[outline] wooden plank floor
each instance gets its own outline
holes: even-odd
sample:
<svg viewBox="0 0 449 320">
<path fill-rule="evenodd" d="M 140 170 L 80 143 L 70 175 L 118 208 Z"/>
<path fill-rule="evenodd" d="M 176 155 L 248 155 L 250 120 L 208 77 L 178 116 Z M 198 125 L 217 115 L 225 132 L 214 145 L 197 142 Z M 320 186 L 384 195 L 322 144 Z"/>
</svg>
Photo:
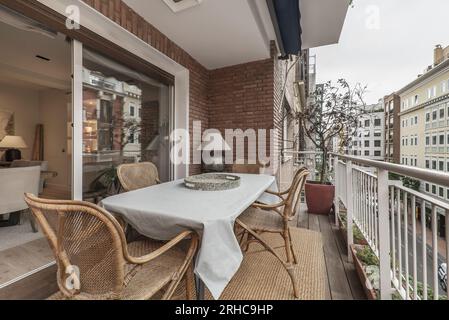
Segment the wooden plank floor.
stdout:
<svg viewBox="0 0 449 320">
<path fill-rule="evenodd" d="M 301 210 L 301 212 L 298 216 L 298 227 L 305 228 L 319 232 L 322 234 L 328 281 L 328 285 L 326 291 L 326 299 L 339 300 L 365 300 L 366 298 L 362 287 L 353 264 L 348 262 L 348 258 L 345 244 L 338 231 L 338 229 L 333 223 L 333 216 L 329 216 L 308 214 L 305 210 Z"/>
</svg>

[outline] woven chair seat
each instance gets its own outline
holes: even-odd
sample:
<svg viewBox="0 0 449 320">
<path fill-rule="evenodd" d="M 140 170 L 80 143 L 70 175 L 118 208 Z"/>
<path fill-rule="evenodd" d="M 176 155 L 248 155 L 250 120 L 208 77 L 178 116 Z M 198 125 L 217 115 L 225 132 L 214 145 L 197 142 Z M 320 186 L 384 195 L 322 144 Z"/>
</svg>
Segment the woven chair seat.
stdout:
<svg viewBox="0 0 449 320">
<path fill-rule="evenodd" d="M 240 222 L 241 221 L 251 229 L 270 232 L 282 232 L 284 228 L 283 219 L 279 214 L 273 211 L 262 210 L 258 208 L 250 207 L 239 217 Z"/>
<path fill-rule="evenodd" d="M 141 266 L 137 266 L 129 264 L 125 270 L 127 274 L 125 278 L 127 283 L 122 293 L 122 299 L 127 300 L 148 300 L 160 290 L 172 281 L 185 259 L 187 252 L 178 246 L 176 246 L 158 258 Z M 161 247 L 164 243 L 148 239 L 133 242 L 128 245 L 128 249 L 131 255 L 136 256 L 140 256 L 148 254 Z"/>
</svg>

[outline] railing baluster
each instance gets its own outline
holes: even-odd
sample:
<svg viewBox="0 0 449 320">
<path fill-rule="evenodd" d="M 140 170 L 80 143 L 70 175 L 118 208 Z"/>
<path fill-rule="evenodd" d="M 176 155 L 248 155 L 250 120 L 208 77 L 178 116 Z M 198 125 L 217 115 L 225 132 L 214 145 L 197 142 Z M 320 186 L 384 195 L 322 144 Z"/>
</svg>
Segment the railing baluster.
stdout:
<svg viewBox="0 0 449 320">
<path fill-rule="evenodd" d="M 396 249 L 395 224 L 395 212 L 396 208 L 395 203 L 395 194 L 396 194 L 394 186 L 391 186 L 391 235 L 392 259 L 393 279 L 396 279 Z"/>
<path fill-rule="evenodd" d="M 374 239 L 377 252 L 378 255 L 379 253 L 379 233 L 378 228 L 379 224 L 379 191 L 377 188 L 377 178 L 374 184 L 374 201 L 375 205 L 374 212 Z"/>
<path fill-rule="evenodd" d="M 438 300 L 439 298 L 439 293 L 438 272 L 438 244 L 437 233 L 438 217 L 437 206 L 433 205 L 432 206 L 432 252 L 433 280 L 433 284 L 434 300 Z"/>
<path fill-rule="evenodd" d="M 353 243 L 353 228 L 352 230 L 353 222 L 353 204 L 354 198 L 350 196 L 353 195 L 353 175 L 352 162 L 347 160 L 346 172 L 347 178 L 347 191 L 346 189 L 348 199 L 347 200 L 347 242 L 348 248 L 347 246 L 348 260 L 349 262 L 353 262 L 351 251 L 351 247 Z"/>
<path fill-rule="evenodd" d="M 446 284 L 448 279 L 449 263 L 449 210 L 446 210 L 445 213 L 445 228 L 446 254 Z M 446 294 L 448 301 L 449 299 L 449 286 L 447 286 Z"/>
<path fill-rule="evenodd" d="M 408 193 L 404 191 L 404 252 L 405 273 L 406 293 L 406 300 L 410 300 L 410 295 L 409 276 L 409 261 L 408 256 L 409 252 L 408 245 Z"/>
<path fill-rule="evenodd" d="M 426 213 L 426 203 L 423 199 L 421 206 L 421 227 L 422 233 L 421 231 L 422 243 L 422 258 L 423 278 L 423 300 L 427 300 L 428 299 L 427 276 L 427 240 Z"/>
<path fill-rule="evenodd" d="M 401 191 L 398 187 L 397 192 L 397 241 L 398 263 L 398 287 L 402 290 L 403 290 L 402 283 L 402 276 L 403 272 L 402 265 L 402 237 L 401 226 L 402 228 L 401 219 Z"/>
<path fill-rule="evenodd" d="M 378 171 L 378 182 L 377 180 L 379 197 L 379 247 L 380 279 L 380 298 L 383 300 L 391 300 L 391 279 L 390 256 L 390 225 L 388 199 L 389 198 L 388 185 L 388 171 L 380 169 Z"/>
<path fill-rule="evenodd" d="M 334 181 L 335 189 L 334 204 L 335 224 L 338 228 L 339 224 L 339 210 L 340 206 L 339 195 L 340 189 L 339 164 L 339 160 L 338 156 L 334 156 L 333 162 L 334 166 Z"/>
<path fill-rule="evenodd" d="M 412 196 L 411 210 L 412 228 L 412 238 L 413 244 L 412 242 L 413 262 L 413 300 L 417 300 L 418 296 L 417 291 L 417 256 L 416 235 L 416 197 Z"/>
</svg>

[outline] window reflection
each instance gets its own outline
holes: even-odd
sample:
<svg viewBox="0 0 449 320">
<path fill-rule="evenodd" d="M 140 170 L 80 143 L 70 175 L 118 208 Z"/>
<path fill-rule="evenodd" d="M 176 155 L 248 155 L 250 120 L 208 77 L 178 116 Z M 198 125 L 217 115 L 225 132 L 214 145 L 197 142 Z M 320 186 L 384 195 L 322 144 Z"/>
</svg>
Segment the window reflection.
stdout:
<svg viewBox="0 0 449 320">
<path fill-rule="evenodd" d="M 170 87 L 85 49 L 83 75 L 83 193 L 84 200 L 96 202 L 109 195 L 114 194 L 120 191 L 120 187 L 116 174 L 116 167 L 123 163 L 130 163 L 148 161 L 153 162 L 158 169 L 161 181 L 168 181 L 170 177 L 169 151 L 170 147 L 168 138 L 171 126 L 171 106 Z"/>
</svg>

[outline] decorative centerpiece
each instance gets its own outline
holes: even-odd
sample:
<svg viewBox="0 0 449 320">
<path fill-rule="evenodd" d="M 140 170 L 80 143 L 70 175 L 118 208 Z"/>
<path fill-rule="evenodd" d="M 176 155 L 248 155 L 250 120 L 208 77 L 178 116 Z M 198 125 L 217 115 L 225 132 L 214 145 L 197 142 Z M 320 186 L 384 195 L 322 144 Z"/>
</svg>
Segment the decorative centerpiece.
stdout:
<svg viewBox="0 0 449 320">
<path fill-rule="evenodd" d="M 221 173 L 208 173 L 204 174 L 188 177 L 184 179 L 184 183 L 187 188 L 195 190 L 208 191 L 218 191 L 234 189 L 239 187 L 241 180 L 239 176 L 229 174 Z"/>
</svg>

